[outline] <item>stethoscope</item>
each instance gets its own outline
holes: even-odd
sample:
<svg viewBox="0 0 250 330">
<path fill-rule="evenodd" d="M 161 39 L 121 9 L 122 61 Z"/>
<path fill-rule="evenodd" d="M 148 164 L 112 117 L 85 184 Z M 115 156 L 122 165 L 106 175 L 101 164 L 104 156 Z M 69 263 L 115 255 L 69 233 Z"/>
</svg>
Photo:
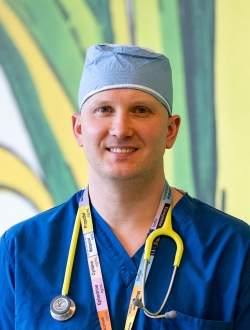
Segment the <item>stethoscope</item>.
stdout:
<svg viewBox="0 0 250 330">
<path fill-rule="evenodd" d="M 141 300 L 137 298 L 133 299 L 133 304 L 139 308 L 141 308 L 148 317 L 155 318 L 173 318 L 177 315 L 176 311 L 171 311 L 164 314 L 160 314 L 166 303 L 170 294 L 174 281 L 177 269 L 180 264 L 184 248 L 183 243 L 180 237 L 172 228 L 172 206 L 171 204 L 165 220 L 165 221 L 162 227 L 154 230 L 147 238 L 145 243 L 143 276 L 142 277 Z M 147 270 L 153 243 L 156 238 L 163 235 L 172 238 L 176 244 L 176 252 L 173 266 L 174 268 L 168 289 L 164 300 L 161 306 L 157 312 L 151 312 L 146 308 L 145 299 L 145 286 Z M 69 289 L 71 276 L 76 248 L 80 229 L 81 222 L 79 212 L 78 210 L 76 217 L 71 241 L 62 290 L 62 294 L 53 299 L 50 304 L 50 311 L 53 318 L 59 321 L 65 321 L 69 319 L 75 314 L 76 306 L 73 300 L 67 297 Z"/>
<path fill-rule="evenodd" d="M 141 308 L 148 317 L 155 318 L 175 318 L 177 315 L 176 311 L 172 310 L 164 314 L 160 314 L 166 303 L 170 294 L 174 281 L 177 269 L 179 267 L 181 260 L 184 248 L 182 240 L 178 234 L 172 229 L 172 205 L 170 205 L 170 208 L 167 214 L 166 219 L 162 227 L 153 231 L 147 238 L 145 243 L 144 256 L 144 266 L 142 280 L 142 299 L 135 298 L 132 303 L 139 308 Z M 158 237 L 163 236 L 171 237 L 175 241 L 176 245 L 176 252 L 174 262 L 174 267 L 172 275 L 168 289 L 165 297 L 163 302 L 161 306 L 157 312 L 150 312 L 145 306 L 145 285 L 146 279 L 147 269 L 154 240 Z"/>
<path fill-rule="evenodd" d="M 81 222 L 79 214 L 79 208 L 76 217 L 72 236 L 68 256 L 65 273 L 63 285 L 62 290 L 62 294 L 57 296 L 51 301 L 50 306 L 50 311 L 53 318 L 59 321 L 65 321 L 69 319 L 75 314 L 76 306 L 73 300 L 67 297 L 69 289 L 72 271 L 74 260 L 77 243 L 80 229 Z"/>
</svg>

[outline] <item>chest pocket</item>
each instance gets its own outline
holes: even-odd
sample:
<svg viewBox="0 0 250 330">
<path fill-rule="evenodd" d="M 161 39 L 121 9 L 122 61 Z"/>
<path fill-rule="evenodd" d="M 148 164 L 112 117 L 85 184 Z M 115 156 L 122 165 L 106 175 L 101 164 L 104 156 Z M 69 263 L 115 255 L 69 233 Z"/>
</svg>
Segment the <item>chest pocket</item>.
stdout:
<svg viewBox="0 0 250 330">
<path fill-rule="evenodd" d="M 162 319 L 162 321 L 161 325 L 159 329 L 162 330 L 168 329 L 169 330 L 232 330 L 233 328 L 233 323 L 231 322 L 227 322 L 208 320 L 200 319 L 188 316 L 178 312 L 177 315 L 178 316 L 174 319 Z"/>
</svg>

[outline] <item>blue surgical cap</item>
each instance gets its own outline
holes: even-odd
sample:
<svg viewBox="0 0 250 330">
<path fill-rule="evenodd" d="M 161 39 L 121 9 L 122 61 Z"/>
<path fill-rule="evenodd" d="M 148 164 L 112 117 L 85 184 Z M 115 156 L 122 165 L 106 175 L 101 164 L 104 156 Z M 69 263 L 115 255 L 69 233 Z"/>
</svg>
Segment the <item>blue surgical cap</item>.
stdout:
<svg viewBox="0 0 250 330">
<path fill-rule="evenodd" d="M 160 101 L 166 108 L 170 116 L 172 112 L 173 95 L 172 80 L 172 74 L 169 60 L 162 54 L 157 53 L 152 50 L 135 46 L 106 44 L 92 46 L 87 50 L 85 63 L 80 83 L 78 101 L 80 110 L 87 99 L 93 95 L 104 90 L 126 88 L 140 90 L 150 94 Z"/>
</svg>

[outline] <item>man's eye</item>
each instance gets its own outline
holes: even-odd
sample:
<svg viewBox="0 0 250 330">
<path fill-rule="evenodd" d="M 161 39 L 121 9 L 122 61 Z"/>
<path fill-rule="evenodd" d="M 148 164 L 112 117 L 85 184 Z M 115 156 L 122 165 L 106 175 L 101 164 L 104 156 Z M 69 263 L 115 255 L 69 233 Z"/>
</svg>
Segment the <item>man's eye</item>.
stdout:
<svg viewBox="0 0 250 330">
<path fill-rule="evenodd" d="M 97 111 L 100 113 L 107 113 L 111 111 L 112 110 L 108 107 L 100 107 L 102 108 L 98 108 Z"/>
<path fill-rule="evenodd" d="M 143 107 L 138 107 L 137 109 L 136 107 L 136 112 L 142 114 L 149 112 L 148 111 L 148 109 Z"/>
</svg>

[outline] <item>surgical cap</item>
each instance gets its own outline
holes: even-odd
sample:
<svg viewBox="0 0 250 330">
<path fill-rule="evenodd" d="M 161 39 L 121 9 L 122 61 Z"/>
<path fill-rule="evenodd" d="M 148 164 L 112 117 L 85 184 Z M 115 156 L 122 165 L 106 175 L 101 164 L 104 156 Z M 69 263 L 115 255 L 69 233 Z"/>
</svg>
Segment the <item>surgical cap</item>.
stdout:
<svg viewBox="0 0 250 330">
<path fill-rule="evenodd" d="M 85 63 L 80 83 L 78 101 L 80 110 L 87 99 L 98 92 L 111 89 L 136 89 L 151 94 L 165 106 L 170 116 L 172 112 L 173 95 L 172 80 L 172 74 L 170 64 L 168 58 L 161 54 L 155 52 L 149 49 L 136 46 L 107 44 L 92 45 L 87 51 Z"/>
</svg>

